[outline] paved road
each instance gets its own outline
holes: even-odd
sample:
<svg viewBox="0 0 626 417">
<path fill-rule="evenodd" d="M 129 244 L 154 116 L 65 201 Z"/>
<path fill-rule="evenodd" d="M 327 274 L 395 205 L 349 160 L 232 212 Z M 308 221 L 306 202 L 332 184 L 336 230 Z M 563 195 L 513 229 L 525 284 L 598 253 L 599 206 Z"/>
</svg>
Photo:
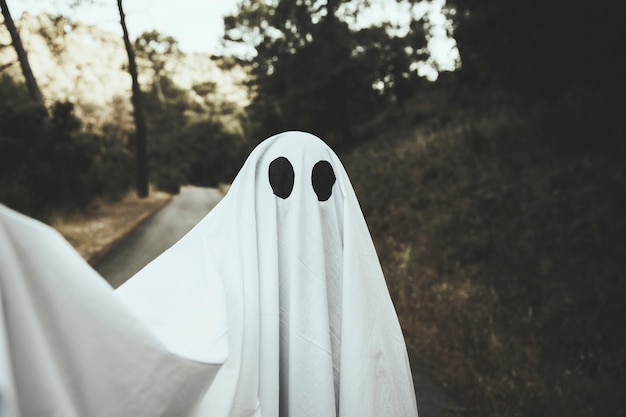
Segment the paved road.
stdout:
<svg viewBox="0 0 626 417">
<path fill-rule="evenodd" d="M 95 268 L 113 287 L 117 288 L 147 264 L 175 243 L 185 234 L 220 201 L 222 195 L 217 189 L 193 187 L 182 187 L 180 194 L 176 195 L 167 205 L 133 231 L 128 237 L 106 255 Z"/>
<path fill-rule="evenodd" d="M 214 207 L 222 196 L 217 190 L 204 188 L 190 187 L 183 187 L 179 195 L 175 196 L 171 202 L 152 217 L 142 224 L 104 258 L 95 269 L 116 288 L 177 241 Z M 420 417 L 455 417 L 455 403 L 440 385 L 429 374 L 424 363 L 419 358 L 416 352 L 409 350 Z"/>
</svg>

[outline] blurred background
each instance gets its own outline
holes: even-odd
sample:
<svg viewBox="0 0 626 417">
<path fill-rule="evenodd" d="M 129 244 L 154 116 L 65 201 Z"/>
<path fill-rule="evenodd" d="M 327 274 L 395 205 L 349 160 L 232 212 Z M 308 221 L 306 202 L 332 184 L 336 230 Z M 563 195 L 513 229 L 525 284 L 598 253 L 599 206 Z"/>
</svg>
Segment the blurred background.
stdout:
<svg viewBox="0 0 626 417">
<path fill-rule="evenodd" d="M 514 0 L 327 0 L 151 1 L 143 0 L 0 0 L 4 20 L 0 30 L 0 203 L 45 221 L 85 211 L 99 201 L 115 202 L 132 192 L 145 199 L 153 189 L 176 195 L 182 185 L 213 187 L 231 182 L 250 150 L 266 137 L 285 130 L 306 130 L 321 137 L 339 154 L 354 185 L 377 248 L 409 348 L 423 359 L 429 370 L 461 405 L 454 412 L 464 416 L 626 416 L 626 201 L 623 54 L 624 26 L 613 2 Z"/>
</svg>

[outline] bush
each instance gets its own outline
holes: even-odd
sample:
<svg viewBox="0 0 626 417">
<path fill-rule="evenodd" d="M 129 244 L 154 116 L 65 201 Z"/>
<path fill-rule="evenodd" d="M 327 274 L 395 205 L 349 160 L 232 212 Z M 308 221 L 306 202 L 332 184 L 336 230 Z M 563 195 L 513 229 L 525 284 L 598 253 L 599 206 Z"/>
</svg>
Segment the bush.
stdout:
<svg viewBox="0 0 626 417">
<path fill-rule="evenodd" d="M 98 151 L 97 139 L 81 131 L 82 122 L 73 114 L 73 104 L 68 102 L 56 102 L 52 108 L 52 117 L 47 130 L 30 149 L 30 165 L 29 170 L 32 180 L 32 191 L 35 196 L 35 200 L 43 207 L 66 210 L 79 210 L 85 208 L 97 194 L 98 188 L 98 182 L 93 172 L 93 162 Z"/>
<path fill-rule="evenodd" d="M 134 155 L 126 148 L 117 144 L 109 144 L 103 146 L 101 151 L 96 157 L 93 168 L 95 177 L 97 178 L 97 194 L 110 201 L 116 201 L 123 196 L 134 187 L 135 171 L 135 166 Z"/>
<path fill-rule="evenodd" d="M 153 182 L 157 189 L 172 194 L 176 194 L 180 193 L 181 184 L 185 182 L 185 178 L 182 172 L 177 168 L 172 168 L 168 169 L 162 165 L 151 171 Z"/>
<path fill-rule="evenodd" d="M 31 105 L 23 85 L 17 83 L 4 75 L 0 80 L 0 202 L 24 213 L 44 219 L 57 211 L 71 211 L 82 210 L 96 197 L 101 195 L 117 197 L 128 189 L 133 177 L 132 157 L 118 145 L 110 146 L 100 135 L 84 131 L 80 120 L 74 115 L 74 105 L 68 102 L 57 102 L 52 105 L 49 116 L 45 109 Z"/>
<path fill-rule="evenodd" d="M 190 183 L 205 186 L 216 187 L 221 183 L 231 183 L 250 151 L 252 145 L 245 141 L 240 134 L 227 131 L 220 122 L 209 120 L 203 120 L 190 125 L 182 135 L 182 147 L 188 171 L 188 179 Z"/>
</svg>

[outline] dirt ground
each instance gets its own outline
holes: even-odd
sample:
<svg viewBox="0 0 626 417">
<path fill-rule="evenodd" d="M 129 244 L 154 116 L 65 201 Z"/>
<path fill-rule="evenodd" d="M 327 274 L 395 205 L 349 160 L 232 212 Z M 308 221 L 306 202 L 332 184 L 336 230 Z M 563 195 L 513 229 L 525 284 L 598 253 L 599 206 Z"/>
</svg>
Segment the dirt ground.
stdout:
<svg viewBox="0 0 626 417">
<path fill-rule="evenodd" d="M 95 265 L 105 254 L 138 225 L 170 201 L 172 196 L 166 193 L 153 190 L 147 198 L 140 199 L 131 193 L 116 202 L 96 201 L 83 213 L 65 217 L 59 217 L 52 220 L 51 225 L 62 234 L 91 265 Z"/>
</svg>

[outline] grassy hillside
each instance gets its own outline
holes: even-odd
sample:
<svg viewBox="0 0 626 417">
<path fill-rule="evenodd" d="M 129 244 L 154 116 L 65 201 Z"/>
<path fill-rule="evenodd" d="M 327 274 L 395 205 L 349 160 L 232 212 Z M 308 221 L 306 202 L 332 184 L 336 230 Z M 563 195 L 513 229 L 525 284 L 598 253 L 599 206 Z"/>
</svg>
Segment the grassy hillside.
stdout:
<svg viewBox="0 0 626 417">
<path fill-rule="evenodd" d="M 574 146 L 576 137 L 565 137 L 579 121 L 566 105 L 550 111 L 540 107 L 527 110 L 513 100 L 495 95 L 479 100 L 433 91 L 408 104 L 404 112 L 392 112 L 360 132 L 371 139 L 343 159 L 357 193 L 377 247 L 408 343 L 422 355 L 441 382 L 458 396 L 468 416 L 626 416 L 626 302 L 626 178 L 622 153 L 612 146 Z"/>
</svg>

